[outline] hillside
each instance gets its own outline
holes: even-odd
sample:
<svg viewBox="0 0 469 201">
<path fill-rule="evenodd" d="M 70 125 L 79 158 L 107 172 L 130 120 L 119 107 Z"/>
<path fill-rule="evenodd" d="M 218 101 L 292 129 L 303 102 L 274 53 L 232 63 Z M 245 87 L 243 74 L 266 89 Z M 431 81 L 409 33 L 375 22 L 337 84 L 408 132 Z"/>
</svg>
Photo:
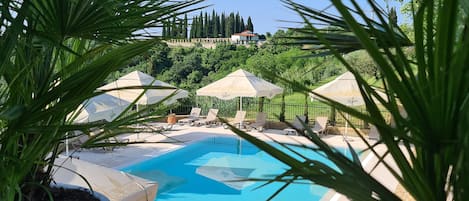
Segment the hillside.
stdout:
<svg viewBox="0 0 469 201">
<path fill-rule="evenodd" d="M 278 45 L 287 42 L 284 38 L 294 33 L 282 30 L 267 38 L 266 44 L 260 47 L 252 46 L 253 47 L 238 46 L 227 43 L 221 43 L 210 49 L 201 46 L 187 47 L 170 47 L 166 44 L 162 43 L 154 47 L 146 54 L 136 58 L 126 67 L 119 72 L 110 77 L 109 81 L 113 80 L 130 71 L 137 70 L 148 73 L 156 78 L 192 92 L 201 87 L 219 79 L 237 69 L 242 68 L 274 83 L 278 83 L 277 80 L 269 79 L 264 72 L 272 72 L 275 76 L 279 76 L 290 80 L 294 80 L 311 87 L 332 76 L 336 76 L 344 71 L 343 67 L 336 59 L 329 57 L 304 57 L 309 53 L 301 50 L 299 47 L 292 46 Z M 376 69 L 371 60 L 367 60 L 365 53 L 356 53 L 347 55 L 346 59 L 352 61 L 357 68 L 371 76 L 375 74 Z M 293 91 L 287 88 L 286 93 L 289 94 Z"/>
</svg>

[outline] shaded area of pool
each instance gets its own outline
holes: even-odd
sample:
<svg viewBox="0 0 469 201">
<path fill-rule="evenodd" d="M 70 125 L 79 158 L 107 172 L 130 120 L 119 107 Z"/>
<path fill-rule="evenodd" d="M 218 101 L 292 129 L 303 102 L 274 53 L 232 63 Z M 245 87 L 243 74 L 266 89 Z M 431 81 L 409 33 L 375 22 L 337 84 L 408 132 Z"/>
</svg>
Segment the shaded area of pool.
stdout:
<svg viewBox="0 0 469 201">
<path fill-rule="evenodd" d="M 201 141 L 153 159 L 120 169 L 140 177 L 158 182 L 159 186 L 157 198 L 158 201 L 176 201 L 183 200 L 206 201 L 265 200 L 278 190 L 285 183 L 275 183 L 257 188 L 266 182 L 238 181 L 247 178 L 270 178 L 285 171 L 288 167 L 251 144 L 237 138 L 217 137 Z M 301 184 L 291 184 L 272 200 L 320 200 L 327 190 L 326 188 L 314 185 L 307 181 Z M 294 148 L 311 158 L 325 159 L 313 151 L 299 148 Z"/>
</svg>

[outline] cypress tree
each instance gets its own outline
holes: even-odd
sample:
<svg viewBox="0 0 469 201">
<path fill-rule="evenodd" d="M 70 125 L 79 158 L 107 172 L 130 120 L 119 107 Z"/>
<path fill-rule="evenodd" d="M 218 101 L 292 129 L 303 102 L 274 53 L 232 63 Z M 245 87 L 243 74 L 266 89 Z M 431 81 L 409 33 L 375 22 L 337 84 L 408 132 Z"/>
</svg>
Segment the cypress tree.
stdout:
<svg viewBox="0 0 469 201">
<path fill-rule="evenodd" d="M 225 24 L 225 35 L 226 37 L 230 37 L 231 36 L 233 32 L 232 31 L 234 23 L 233 19 L 234 17 L 232 19 L 233 14 L 231 13 L 227 18 Z"/>
<path fill-rule="evenodd" d="M 220 32 L 223 38 L 227 37 L 226 36 L 226 30 L 225 19 L 226 21 L 225 16 L 225 15 L 223 12 L 220 18 Z"/>
<path fill-rule="evenodd" d="M 204 25 L 203 33 L 204 33 L 203 37 L 209 37 L 209 20 L 208 22 L 209 18 L 207 12 L 205 12 Z"/>
<path fill-rule="evenodd" d="M 177 25 L 176 17 L 173 17 L 173 19 L 171 25 L 171 30 L 170 34 L 171 32 L 170 36 L 173 37 L 177 36 L 177 28 L 178 30 Z"/>
<path fill-rule="evenodd" d="M 212 16 L 213 33 L 213 37 L 216 38 L 220 37 L 219 36 L 218 33 L 219 35 L 219 19 L 217 14 L 216 14 Z"/>
<path fill-rule="evenodd" d="M 197 28 L 197 38 L 199 38 L 203 37 L 203 17 L 202 12 L 201 12 L 198 19 Z"/>
<path fill-rule="evenodd" d="M 162 30 L 162 37 L 165 38 L 166 36 L 166 23 L 163 23 Z"/>
<path fill-rule="evenodd" d="M 198 34 L 198 38 L 199 38 L 203 37 L 204 33 L 203 35 L 204 26 L 203 19 L 203 14 L 201 11 L 198 19 L 199 20 L 198 23 L 198 31 L 197 29 Z"/>
<path fill-rule="evenodd" d="M 228 37 L 230 33 L 230 26 L 231 26 L 229 22 L 229 18 L 224 18 L 226 19 L 225 21 L 225 25 L 224 29 L 225 29 L 224 33 L 225 37 Z"/>
<path fill-rule="evenodd" d="M 209 18 L 209 37 L 214 37 L 215 39 L 216 35 L 215 31 L 216 27 L 215 23 L 216 19 L 215 21 L 216 14 L 214 10 L 212 10 L 212 13 L 210 17 Z"/>
<path fill-rule="evenodd" d="M 242 32 L 246 30 L 244 22 L 244 20 L 245 19 L 241 18 L 240 27 L 241 25 L 240 32 Z"/>
<path fill-rule="evenodd" d="M 184 19 L 182 34 L 182 38 L 185 39 L 187 39 L 188 35 L 188 21 L 187 14 L 185 14 Z"/>
<path fill-rule="evenodd" d="M 177 34 L 177 38 L 184 38 L 183 35 L 184 23 L 183 19 L 181 19 L 177 21 L 179 22 L 179 23 L 177 27 L 178 27 Z"/>
<path fill-rule="evenodd" d="M 169 36 L 170 30 L 170 26 L 169 26 L 170 24 L 168 20 L 165 20 L 163 23 L 164 27 L 163 32 L 164 37 L 169 37 L 170 35 Z"/>
<path fill-rule="evenodd" d="M 254 28 L 252 22 L 251 17 L 248 17 L 248 19 L 246 29 L 251 31 L 254 32 Z"/>
<path fill-rule="evenodd" d="M 234 33 L 240 33 L 241 31 L 241 22 L 239 12 L 237 12 L 235 18 L 235 19 Z"/>
<path fill-rule="evenodd" d="M 197 17 L 193 17 L 192 20 L 190 31 L 190 38 L 196 38 L 195 34 L 196 26 Z"/>
</svg>

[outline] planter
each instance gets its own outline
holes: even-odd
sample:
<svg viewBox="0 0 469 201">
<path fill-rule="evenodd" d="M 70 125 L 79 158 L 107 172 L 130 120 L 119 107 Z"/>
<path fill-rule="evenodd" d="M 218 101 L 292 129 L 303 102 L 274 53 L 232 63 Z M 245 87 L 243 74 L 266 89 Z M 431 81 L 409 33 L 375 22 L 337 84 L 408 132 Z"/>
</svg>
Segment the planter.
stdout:
<svg viewBox="0 0 469 201">
<path fill-rule="evenodd" d="M 173 114 L 169 114 L 167 117 L 167 123 L 170 124 L 175 124 L 176 122 L 176 116 L 173 112 Z"/>
<path fill-rule="evenodd" d="M 56 188 L 53 191 L 53 195 L 55 190 L 55 196 L 56 195 L 60 196 L 60 194 L 68 195 L 74 192 L 75 191 L 76 196 L 80 196 L 83 195 L 84 198 L 82 198 L 76 197 L 76 200 L 87 200 L 90 196 L 96 198 L 96 200 L 103 201 L 111 201 L 107 197 L 100 193 L 95 191 L 90 191 L 90 189 L 79 186 L 73 185 L 68 184 L 58 183 L 59 184 L 51 185 L 51 188 Z M 60 197 L 59 199 L 56 201 L 60 201 Z M 76 192 L 77 191 L 82 191 L 80 192 Z"/>
</svg>

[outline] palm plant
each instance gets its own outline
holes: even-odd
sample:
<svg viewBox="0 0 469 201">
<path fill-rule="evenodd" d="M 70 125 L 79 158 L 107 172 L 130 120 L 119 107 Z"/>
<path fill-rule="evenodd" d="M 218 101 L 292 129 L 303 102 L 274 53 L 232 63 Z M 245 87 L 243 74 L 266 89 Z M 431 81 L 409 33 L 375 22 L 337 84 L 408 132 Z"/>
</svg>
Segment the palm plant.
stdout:
<svg viewBox="0 0 469 201">
<path fill-rule="evenodd" d="M 2 126 L 0 134 L 0 200 L 40 200 L 48 196 L 46 192 L 51 180 L 51 172 L 54 160 L 60 151 L 60 145 L 70 131 L 80 131 L 87 134 L 92 128 L 106 130 L 90 140 L 98 141 L 130 130 L 122 130 L 127 125 L 145 120 L 140 114 L 119 117 L 112 123 L 95 122 L 76 125 L 70 123 L 73 119 L 70 114 L 77 110 L 82 101 L 102 93 L 94 90 L 103 84 L 108 75 L 129 63 L 132 58 L 145 52 L 160 40 L 155 36 L 155 28 L 161 27 L 161 22 L 196 9 L 192 6 L 202 1 L 136 0 L 138 1 L 109 0 L 1 0 L 0 5 L 0 98 L 0 122 Z M 86 145 L 95 146 L 91 141 Z"/>
<path fill-rule="evenodd" d="M 294 29 L 304 35 L 294 38 L 299 44 L 308 44 L 313 55 L 333 55 L 343 63 L 345 67 L 355 75 L 366 103 L 367 111 L 363 113 L 324 97 L 326 103 L 376 126 L 381 136 L 379 143 L 383 143 L 387 148 L 385 153 L 377 153 L 376 144 L 369 144 L 362 135 L 360 137 L 370 150 L 415 200 L 468 200 L 469 170 L 468 156 L 469 150 L 469 85 L 464 83 L 469 77 L 469 42 L 468 38 L 469 30 L 469 5 L 467 1 L 449 0 L 432 0 L 412 1 L 413 27 L 415 31 L 413 35 L 414 43 L 400 30 L 393 17 L 389 17 L 374 0 L 367 1 L 375 15 L 375 19 L 370 19 L 357 1 L 353 0 L 347 5 L 339 0 L 331 0 L 331 5 L 337 10 L 338 16 L 304 6 L 289 0 L 284 0 L 285 4 L 304 18 L 305 28 Z M 335 169 L 305 156 L 302 160 L 298 160 L 245 133 L 236 131 L 241 136 L 263 149 L 281 161 L 290 166 L 289 170 L 273 179 L 287 184 L 300 180 L 309 180 L 315 183 L 335 190 L 353 200 L 401 200 L 396 194 L 383 186 L 362 167 L 357 155 L 352 151 L 353 155 L 352 159 L 346 158 L 308 130 L 305 134 L 306 138 L 317 145 L 318 149 L 338 167 Z M 343 58 L 343 54 L 364 49 L 377 65 L 383 85 L 383 90 L 387 95 L 386 99 L 379 97 L 374 90 L 353 67 Z M 387 120 L 380 110 L 379 104 L 390 113 L 395 122 L 392 126 L 387 124 Z M 394 159 L 397 169 L 392 169 L 390 164 L 382 159 L 388 155 Z M 414 58 L 407 55 L 405 49 L 411 46 L 415 52 Z M 289 81 L 307 94 L 309 89 Z M 401 113 L 400 108 L 404 109 L 406 114 Z"/>
</svg>

